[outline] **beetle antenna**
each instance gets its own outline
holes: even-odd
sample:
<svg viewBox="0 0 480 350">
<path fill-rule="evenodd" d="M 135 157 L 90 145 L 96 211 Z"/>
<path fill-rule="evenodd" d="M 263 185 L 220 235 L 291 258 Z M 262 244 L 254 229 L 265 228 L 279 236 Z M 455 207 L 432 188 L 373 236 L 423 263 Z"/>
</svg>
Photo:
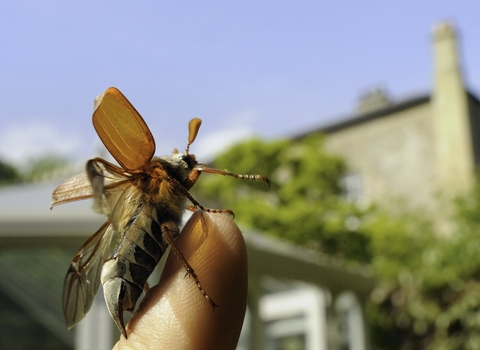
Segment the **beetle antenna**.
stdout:
<svg viewBox="0 0 480 350">
<path fill-rule="evenodd" d="M 202 122 L 202 120 L 198 118 L 193 118 L 189 123 L 188 127 L 189 131 L 188 142 L 185 153 L 188 155 L 189 153 L 189 149 L 190 145 L 194 142 L 197 135 Z"/>
</svg>

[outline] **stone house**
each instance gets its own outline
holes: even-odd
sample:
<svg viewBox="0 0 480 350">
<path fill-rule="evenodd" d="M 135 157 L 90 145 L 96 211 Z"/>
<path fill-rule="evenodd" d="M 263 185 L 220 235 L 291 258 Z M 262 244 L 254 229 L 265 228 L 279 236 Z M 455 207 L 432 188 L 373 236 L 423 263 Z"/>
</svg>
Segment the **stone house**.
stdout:
<svg viewBox="0 0 480 350">
<path fill-rule="evenodd" d="M 365 203 L 375 202 L 385 204 L 397 203 L 401 199 L 409 208 L 424 208 L 433 209 L 436 195 L 452 195 L 471 188 L 476 176 L 476 170 L 480 162 L 480 101 L 465 88 L 461 65 L 457 48 L 457 37 L 454 27 L 447 23 L 442 23 L 434 27 L 432 41 L 434 63 L 432 92 L 400 101 L 392 101 L 384 90 L 377 89 L 364 95 L 360 100 L 356 114 L 333 124 L 316 128 L 314 132 L 326 133 L 326 149 L 341 156 L 346 160 L 349 170 L 342 182 L 347 199 Z"/>
</svg>

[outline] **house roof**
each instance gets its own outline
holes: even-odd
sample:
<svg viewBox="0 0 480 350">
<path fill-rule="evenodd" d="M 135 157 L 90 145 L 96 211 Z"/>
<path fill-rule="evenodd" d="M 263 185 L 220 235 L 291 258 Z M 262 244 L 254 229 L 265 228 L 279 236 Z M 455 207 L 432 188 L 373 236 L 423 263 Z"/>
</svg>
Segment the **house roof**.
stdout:
<svg viewBox="0 0 480 350">
<path fill-rule="evenodd" d="M 91 209 L 91 201 L 78 201 L 58 206 L 50 210 L 51 195 L 58 183 L 39 183 L 37 184 L 24 184 L 16 186 L 5 187 L 0 189 L 0 246 L 4 247 L 9 244 L 33 244 L 37 246 L 42 245 L 58 244 L 73 237 L 80 237 L 84 240 L 88 233 L 93 234 L 105 220 L 104 216 L 94 213 Z"/>
<path fill-rule="evenodd" d="M 310 130 L 301 133 L 294 137 L 296 139 L 300 139 L 314 132 L 331 133 L 353 126 L 373 120 L 390 116 L 397 112 L 429 102 L 431 97 L 429 94 L 422 94 L 400 101 L 391 103 L 384 107 L 370 112 L 360 114 L 356 113 L 345 117 L 336 118 L 335 122 L 329 124 L 311 128 Z"/>
<path fill-rule="evenodd" d="M 301 139 L 315 132 L 319 132 L 327 134 L 331 133 L 377 119 L 391 116 L 395 113 L 406 109 L 430 102 L 431 98 L 431 94 L 424 93 L 406 99 L 391 103 L 384 107 L 367 113 L 356 113 L 341 117 L 335 118 L 334 122 L 311 128 L 307 131 L 302 132 L 293 137 L 295 139 Z M 476 95 L 471 92 L 467 91 L 467 95 L 470 101 L 480 106 L 480 101 Z"/>
</svg>

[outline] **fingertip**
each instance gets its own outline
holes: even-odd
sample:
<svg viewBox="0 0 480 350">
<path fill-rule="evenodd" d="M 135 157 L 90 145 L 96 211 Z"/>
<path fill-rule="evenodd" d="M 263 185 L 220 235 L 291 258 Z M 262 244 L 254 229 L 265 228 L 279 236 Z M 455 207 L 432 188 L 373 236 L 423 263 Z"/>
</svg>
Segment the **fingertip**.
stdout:
<svg viewBox="0 0 480 350">
<path fill-rule="evenodd" d="M 219 307 L 214 310 L 190 276 L 186 276 L 186 272 L 178 258 L 171 254 L 168 258 L 159 283 L 149 291 L 127 327 L 129 335 L 128 341 L 147 342 L 149 346 L 161 349 L 210 349 L 214 348 L 235 349 L 242 326 L 246 308 L 247 290 L 247 257 L 244 239 L 237 225 L 226 215 L 196 211 L 188 221 L 177 240 L 178 247 L 194 270 L 202 287 L 208 295 Z"/>
</svg>

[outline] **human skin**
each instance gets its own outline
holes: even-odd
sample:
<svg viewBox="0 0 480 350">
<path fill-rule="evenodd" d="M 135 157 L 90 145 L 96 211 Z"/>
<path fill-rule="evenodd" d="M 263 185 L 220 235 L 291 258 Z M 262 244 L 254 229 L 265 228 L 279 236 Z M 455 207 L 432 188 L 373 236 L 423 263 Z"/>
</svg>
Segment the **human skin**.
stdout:
<svg viewBox="0 0 480 350">
<path fill-rule="evenodd" d="M 213 214 L 202 211 L 196 211 L 186 224 L 177 241 L 180 250 L 194 270 L 204 290 L 219 307 L 214 309 L 198 288 L 177 257 L 173 253 L 168 257 L 159 283 L 149 290 L 126 328 L 128 340 L 122 336 L 113 349 L 226 349 L 235 349 L 237 344 L 246 310 L 247 292 L 247 259 L 245 243 L 239 228 L 228 216 L 221 214 Z"/>
</svg>

